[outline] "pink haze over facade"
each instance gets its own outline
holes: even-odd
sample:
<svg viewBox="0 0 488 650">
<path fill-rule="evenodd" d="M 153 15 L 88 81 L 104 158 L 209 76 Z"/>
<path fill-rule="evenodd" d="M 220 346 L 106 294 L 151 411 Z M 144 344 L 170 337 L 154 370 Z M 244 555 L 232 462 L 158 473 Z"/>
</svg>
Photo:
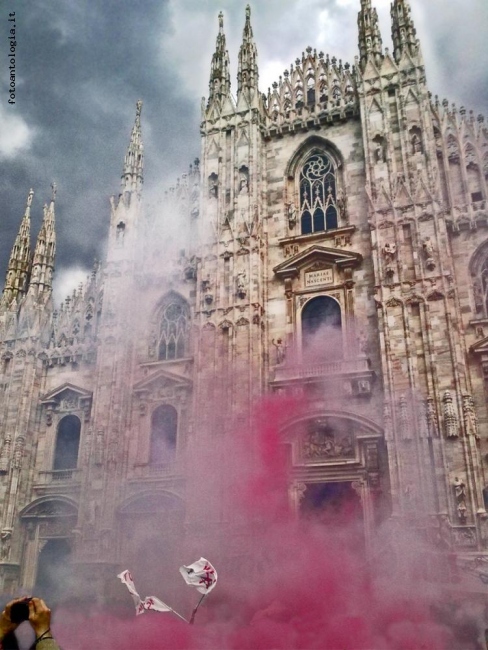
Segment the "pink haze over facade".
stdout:
<svg viewBox="0 0 488 650">
<path fill-rule="evenodd" d="M 106 260 L 95 266 L 90 280 L 54 312 L 52 289 L 55 254 L 55 186 L 33 254 L 30 248 L 31 191 L 10 259 L 0 306 L 0 400 L 1 588 L 5 591 L 40 588 L 60 598 L 65 591 L 114 595 L 116 574 L 127 567 L 143 576 L 153 594 L 163 574 L 173 575 L 177 567 L 211 548 L 219 550 L 218 573 L 244 555 L 253 564 L 243 521 L 223 466 L 253 475 L 252 460 L 236 465 L 227 438 L 247 430 L 249 448 L 254 449 L 254 405 L 269 394 L 296 405 L 280 423 L 280 442 L 272 447 L 269 473 L 286 458 L 285 503 L 274 504 L 299 517 L 317 516 L 327 529 L 354 524 L 355 555 L 374 557 L 383 524 L 413 531 L 437 550 L 439 572 L 448 560 L 452 579 L 474 574 L 461 588 L 477 592 L 482 584 L 475 576 L 488 556 L 488 521 L 485 507 L 488 350 L 488 251 L 487 224 L 488 132 L 483 118 L 430 96 L 421 51 L 408 1 L 395 0 L 392 5 L 393 53 L 384 49 L 376 12 L 368 0 L 362 0 L 358 23 L 360 55 L 353 66 L 308 47 L 265 96 L 259 91 L 257 53 L 247 7 L 234 97 L 222 15 L 210 72 L 209 97 L 202 102 L 201 155 L 156 213 L 143 206 L 144 159 L 140 101 L 124 162 L 120 195 L 112 199 Z M 165 219 L 181 225 L 183 243 L 165 238 Z"/>
</svg>

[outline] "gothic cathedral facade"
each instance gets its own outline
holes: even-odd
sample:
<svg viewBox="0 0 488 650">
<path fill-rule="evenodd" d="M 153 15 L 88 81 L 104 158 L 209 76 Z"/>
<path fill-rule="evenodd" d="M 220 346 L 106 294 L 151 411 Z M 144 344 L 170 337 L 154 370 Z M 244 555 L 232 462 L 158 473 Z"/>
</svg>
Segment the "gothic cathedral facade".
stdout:
<svg viewBox="0 0 488 650">
<path fill-rule="evenodd" d="M 488 428 L 488 131 L 482 118 L 430 95 L 421 51 L 408 1 L 394 0 L 391 7 L 393 52 L 383 47 L 377 14 L 370 0 L 360 0 L 359 54 L 353 67 L 308 47 L 264 96 L 259 90 L 257 54 L 248 6 L 238 62 L 237 93 L 232 93 L 222 15 L 211 67 L 209 95 L 202 105 L 201 155 L 169 197 L 174 215 L 186 222 L 192 234 L 188 250 L 161 264 L 159 219 L 146 217 L 142 203 L 144 162 L 140 102 L 124 163 L 121 194 L 112 200 L 107 258 L 95 267 L 90 279 L 55 312 L 51 295 L 55 253 L 55 187 L 32 254 L 30 244 L 31 191 L 10 259 L 0 306 L 0 590 L 12 591 L 41 583 L 49 562 L 65 558 L 88 574 L 99 591 L 148 539 L 152 521 L 184 540 L 186 530 L 198 531 L 202 510 L 192 500 L 187 469 L 193 455 L 246 423 L 254 403 L 269 392 L 300 399 L 308 406 L 282 429 L 291 464 L 289 506 L 297 511 L 325 502 L 330 494 L 358 497 L 366 552 L 373 543 L 377 523 L 386 519 L 406 521 L 462 563 L 488 552 L 487 490 Z"/>
</svg>

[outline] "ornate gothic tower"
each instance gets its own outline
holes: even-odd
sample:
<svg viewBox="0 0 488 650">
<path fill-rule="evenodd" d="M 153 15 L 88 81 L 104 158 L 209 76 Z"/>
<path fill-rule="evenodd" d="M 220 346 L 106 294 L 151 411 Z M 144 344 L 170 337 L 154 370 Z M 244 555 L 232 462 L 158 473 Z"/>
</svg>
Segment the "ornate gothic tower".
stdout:
<svg viewBox="0 0 488 650">
<path fill-rule="evenodd" d="M 361 60 L 359 78 L 371 232 L 375 273 L 375 299 L 378 311 L 385 404 L 384 424 L 390 470 L 393 515 L 405 517 L 421 527 L 432 516 L 446 544 L 456 544 L 464 534 L 479 540 L 485 535 L 483 530 L 486 517 L 482 495 L 482 474 L 476 427 L 469 423 L 474 422 L 470 383 L 466 366 L 466 349 L 462 338 L 461 313 L 448 229 L 449 201 L 442 189 L 431 100 L 426 84 L 424 64 L 408 2 L 394 0 L 391 11 L 394 53 L 376 51 L 365 25 L 377 34 L 377 20 L 368 2 L 363 3 L 360 15 L 360 42 Z"/>
<path fill-rule="evenodd" d="M 219 16 L 219 34 L 213 59 L 208 102 L 203 108 L 201 129 L 202 137 L 202 157 L 201 172 L 204 197 L 199 226 L 202 255 L 197 284 L 196 313 L 200 331 L 196 362 L 202 373 L 211 372 L 222 381 L 221 386 L 224 396 L 221 427 L 233 408 L 246 412 L 253 398 L 262 393 L 261 359 L 263 355 L 262 328 L 264 308 L 264 286 L 263 211 L 264 185 L 263 181 L 264 147 L 262 133 L 264 110 L 258 84 L 257 54 L 250 21 L 250 8 L 247 7 L 243 39 L 239 54 L 238 92 L 236 104 L 230 93 L 230 83 L 222 15 Z M 211 388 L 202 382 L 197 400 L 204 409 L 211 408 L 212 400 L 204 392 Z M 236 390 L 235 382 L 241 369 L 240 390 Z M 229 368 L 219 367 L 225 360 Z"/>
<path fill-rule="evenodd" d="M 96 581 L 103 583 L 104 576 L 113 573 L 113 548 L 117 535 L 116 520 L 117 502 L 123 491 L 121 484 L 125 477 L 130 432 L 132 383 L 134 372 L 134 334 L 138 316 L 133 301 L 137 294 L 137 270 L 141 260 L 140 237 L 144 157 L 141 129 L 141 117 L 142 101 L 137 101 L 136 116 L 124 162 L 121 180 L 121 190 L 118 198 L 111 197 L 111 212 L 106 263 L 103 270 L 103 307 L 98 328 L 98 345 L 96 363 L 93 373 L 93 407 L 81 449 L 86 465 L 82 480 L 77 530 L 76 559 L 84 565 L 84 570 Z M 104 568 L 99 569 L 101 560 Z"/>
<path fill-rule="evenodd" d="M 192 438 L 192 454 L 196 455 L 209 444 L 208 435 L 212 436 L 212 445 L 238 421 L 246 423 L 253 402 L 264 390 L 266 348 L 265 335 L 266 252 L 263 225 L 265 210 L 265 146 L 263 136 L 265 111 L 258 85 L 257 51 L 251 25 L 251 11 L 248 5 L 239 56 L 237 99 L 232 98 L 229 71 L 229 60 L 223 28 L 223 15 L 219 14 L 219 32 L 211 68 L 208 101 L 202 105 L 202 157 L 201 168 L 202 208 L 198 219 L 199 245 L 195 308 L 196 334 L 194 352 L 195 373 L 194 404 L 195 428 L 201 436 Z M 206 516 L 200 509 L 199 516 Z"/>
<path fill-rule="evenodd" d="M 5 286 L 0 304 L 0 314 L 2 349 L 0 371 L 0 379 L 2 387 L 2 404 L 0 422 L 0 499 L 2 503 L 0 541 L 0 582 L 5 590 L 20 583 L 22 572 L 22 542 L 24 533 L 19 518 L 19 513 L 31 497 L 30 473 L 38 440 L 36 416 L 45 367 L 42 349 L 50 340 L 50 324 L 52 313 L 51 293 L 55 251 L 54 208 L 55 186 L 49 207 L 44 207 L 44 217 L 32 259 L 30 248 L 30 212 L 34 192 L 30 191 L 24 216 L 10 258 Z"/>
</svg>

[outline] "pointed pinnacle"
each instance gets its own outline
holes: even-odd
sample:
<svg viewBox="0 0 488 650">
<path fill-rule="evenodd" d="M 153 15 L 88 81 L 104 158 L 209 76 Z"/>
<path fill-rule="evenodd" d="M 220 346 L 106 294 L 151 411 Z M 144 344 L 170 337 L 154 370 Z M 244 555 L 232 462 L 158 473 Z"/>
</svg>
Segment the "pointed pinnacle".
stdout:
<svg viewBox="0 0 488 650">
<path fill-rule="evenodd" d="M 140 99 L 136 102 L 136 118 L 135 120 L 136 126 L 140 127 L 140 121 L 143 103 Z"/>
<path fill-rule="evenodd" d="M 34 190 L 31 188 L 29 192 L 27 201 L 27 205 L 26 207 L 30 209 L 31 207 L 34 194 Z"/>
<path fill-rule="evenodd" d="M 218 16 L 219 24 L 219 32 L 222 33 L 223 33 L 224 21 L 224 16 L 222 11 L 221 10 Z"/>
<path fill-rule="evenodd" d="M 56 198 L 57 190 L 57 186 L 55 182 L 53 181 L 51 185 L 52 193 L 51 199 L 51 203 L 54 203 Z"/>
</svg>

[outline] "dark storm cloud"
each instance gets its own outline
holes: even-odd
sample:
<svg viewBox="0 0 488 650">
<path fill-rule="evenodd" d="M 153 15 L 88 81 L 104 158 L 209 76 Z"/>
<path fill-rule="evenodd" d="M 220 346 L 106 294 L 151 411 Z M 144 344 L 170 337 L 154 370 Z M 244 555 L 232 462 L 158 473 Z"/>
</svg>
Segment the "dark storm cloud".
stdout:
<svg viewBox="0 0 488 650">
<path fill-rule="evenodd" d="M 234 90 L 238 51 L 244 22 L 245 0 L 146 0 L 137 3 L 126 0 L 48 0 L 33 2 L 15 1 L 18 30 L 17 104 L 13 107 L 6 104 L 5 93 L 7 78 L 0 73 L 0 162 L 3 172 L 0 182 L 2 217 L 0 233 L 0 282 L 30 187 L 34 187 L 33 229 L 37 235 L 44 201 L 48 200 L 53 178 L 58 184 L 57 217 L 58 250 L 57 279 L 68 269 L 90 267 L 93 257 L 101 254 L 109 218 L 108 195 L 118 192 L 120 174 L 138 98 L 145 100 L 142 117 L 146 164 L 145 189 L 153 200 L 167 182 L 182 174 L 200 149 L 198 127 L 201 95 L 207 95 L 209 68 L 217 31 L 217 13 L 223 8 Z M 425 56 L 429 85 L 433 92 L 484 113 L 488 107 L 488 48 L 484 47 L 488 31 L 488 3 L 484 0 L 453 0 L 411 0 L 412 8 Z M 352 63 L 357 52 L 357 16 L 360 0 L 268 0 L 253 4 L 252 21 L 259 52 L 260 84 L 263 93 L 308 45 Z M 385 46 L 390 44 L 389 0 L 377 0 Z M 6 9 L 1 9 L 0 30 L 6 30 Z"/>
<path fill-rule="evenodd" d="M 135 102 L 141 96 L 144 101 L 143 115 L 146 134 L 146 155 L 151 161 L 147 176 L 148 183 L 185 166 L 199 150 L 194 136 L 198 123 L 196 106 L 179 95 L 177 73 L 161 60 L 161 43 L 171 28 L 167 5 L 159 0 L 147 0 L 143 3 L 97 0 L 72 2 L 50 0 L 36 3 L 15 2 L 18 48 L 16 105 L 7 107 L 7 117 L 20 116 L 33 131 L 31 148 L 2 160 L 3 172 L 0 193 L 2 207 L 1 266 L 3 271 L 23 209 L 28 190 L 32 185 L 36 192 L 33 208 L 33 229 L 38 232 L 43 204 L 50 197 L 50 183 L 54 178 L 58 184 L 57 219 L 58 249 L 57 266 L 86 265 L 99 253 L 99 243 L 105 236 L 109 215 L 108 196 L 118 191 L 123 159 L 135 114 Z M 188 124 L 193 125 L 186 134 L 182 126 Z"/>
</svg>

